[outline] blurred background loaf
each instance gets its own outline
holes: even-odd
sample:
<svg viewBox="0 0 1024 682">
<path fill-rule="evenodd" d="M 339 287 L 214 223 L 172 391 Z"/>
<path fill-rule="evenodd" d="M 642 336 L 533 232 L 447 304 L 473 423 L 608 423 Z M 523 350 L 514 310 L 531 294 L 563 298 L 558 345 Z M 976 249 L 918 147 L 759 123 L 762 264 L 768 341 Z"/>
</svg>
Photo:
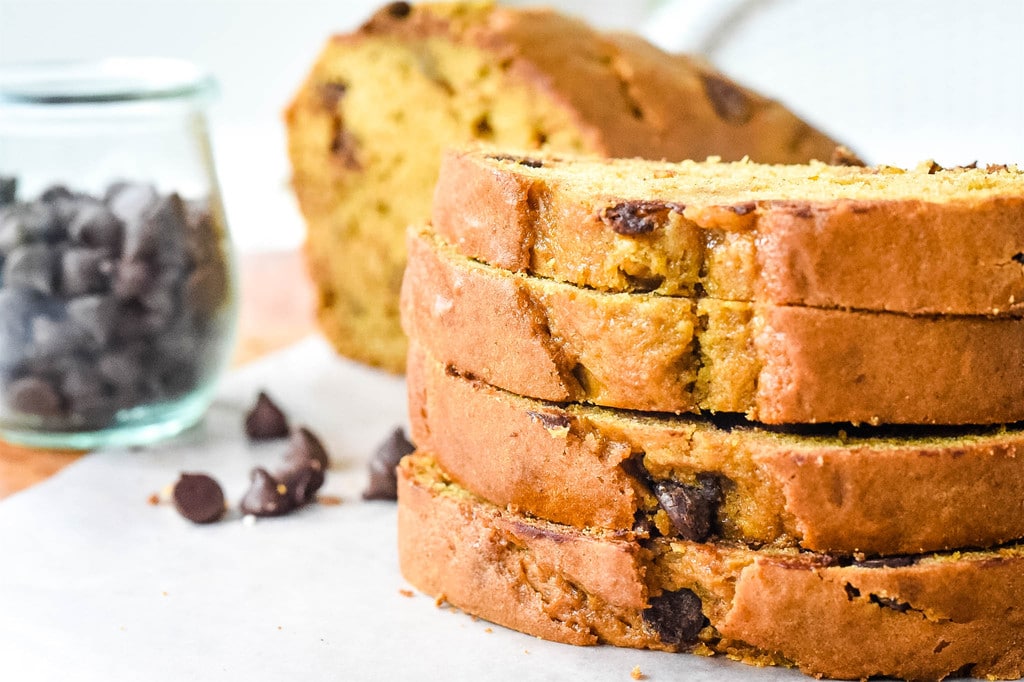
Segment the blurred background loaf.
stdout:
<svg viewBox="0 0 1024 682">
<path fill-rule="evenodd" d="M 762 162 L 783 163 L 830 159 L 836 144 L 777 103 L 742 88 L 701 61 L 663 52 L 635 36 L 597 32 L 582 22 L 545 9 L 514 9 L 487 2 L 421 5 L 397 2 L 382 7 L 356 32 L 331 38 L 286 114 L 295 193 L 308 225 L 306 253 L 318 295 L 318 315 L 322 330 L 342 354 L 393 371 L 402 371 L 407 347 L 399 323 L 398 294 L 405 261 L 404 228 L 428 219 L 442 148 L 473 140 L 514 149 L 548 149 L 617 157 L 638 156 L 679 160 L 717 155 L 731 161 L 747 156 Z"/>
</svg>

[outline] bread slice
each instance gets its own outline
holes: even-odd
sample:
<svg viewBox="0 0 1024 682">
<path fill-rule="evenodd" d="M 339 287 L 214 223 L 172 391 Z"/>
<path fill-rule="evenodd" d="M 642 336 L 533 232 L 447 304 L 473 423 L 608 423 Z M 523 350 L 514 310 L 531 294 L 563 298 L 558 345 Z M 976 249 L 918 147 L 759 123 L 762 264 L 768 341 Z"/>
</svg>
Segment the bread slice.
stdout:
<svg viewBox="0 0 1024 682">
<path fill-rule="evenodd" d="M 582 402 L 645 411 L 742 413 L 764 423 L 866 422 L 876 424 L 988 424 L 1024 421 L 1024 318 L 968 316 L 914 316 L 628 293 L 605 293 L 499 269 L 467 259 L 429 231 L 413 229 L 409 235 L 409 260 L 402 297 L 405 330 L 439 361 L 520 395 L 559 402 Z"/>
<path fill-rule="evenodd" d="M 832 167 L 824 165 L 768 166 L 751 163 L 666 163 L 637 160 L 606 160 L 474 149 L 447 152 L 443 159 L 432 212 L 432 227 L 464 254 L 509 270 L 521 271 L 606 291 L 652 291 L 664 294 L 906 313 L 971 314 L 1024 313 L 1024 173 L 1014 168 L 936 170 L 934 164 L 907 171 L 891 168 Z"/>
<path fill-rule="evenodd" d="M 398 293 L 405 253 L 402 233 L 407 225 L 427 221 L 442 148 L 474 140 L 529 149 L 541 147 L 603 155 L 685 159 L 717 154 L 733 160 L 747 155 L 765 162 L 797 162 L 815 158 L 829 160 L 835 144 L 779 105 L 742 88 L 698 60 L 667 54 L 636 37 L 598 33 L 579 21 L 542 9 L 514 9 L 487 2 L 439 4 L 394 2 L 382 7 L 359 31 L 330 38 L 285 114 L 294 190 L 308 226 L 307 258 L 319 294 L 319 318 L 324 331 L 341 353 L 397 372 L 404 365 L 405 345 L 398 322 Z"/>
<path fill-rule="evenodd" d="M 756 665 L 793 665 L 812 675 L 856 680 L 881 675 L 915 680 L 940 679 L 953 673 L 994 678 L 1017 678 L 1024 672 L 1024 551 L 1018 545 L 986 551 L 934 554 L 850 563 L 825 555 L 783 550 L 753 550 L 737 545 L 658 540 L 642 544 L 629 535 L 578 529 L 546 522 L 500 509 L 452 483 L 428 456 L 413 454 L 399 465 L 398 541 L 401 571 L 414 586 L 471 614 L 546 639 L 580 645 L 604 643 L 622 646 L 725 655 Z"/>
<path fill-rule="evenodd" d="M 708 419 L 636 413 L 575 404 L 555 404 L 518 396 L 465 376 L 431 358 L 412 342 L 407 375 L 412 436 L 418 447 L 429 452 L 455 482 L 497 505 L 567 525 L 644 533 L 702 541 L 711 538 L 780 547 L 793 546 L 836 554 L 890 555 L 996 545 L 1024 537 L 1024 429 L 999 427 L 988 429 L 769 429 L 739 420 L 716 423 Z"/>
</svg>

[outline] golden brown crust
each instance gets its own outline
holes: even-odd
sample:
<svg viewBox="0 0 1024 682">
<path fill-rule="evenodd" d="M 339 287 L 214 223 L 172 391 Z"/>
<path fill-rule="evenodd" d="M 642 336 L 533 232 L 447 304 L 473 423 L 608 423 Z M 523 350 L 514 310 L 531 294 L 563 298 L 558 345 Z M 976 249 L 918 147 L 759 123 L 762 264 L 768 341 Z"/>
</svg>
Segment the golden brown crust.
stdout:
<svg viewBox="0 0 1024 682">
<path fill-rule="evenodd" d="M 834 184 L 835 197 L 815 197 L 816 185 L 829 187 L 830 173 L 806 173 L 807 198 L 787 198 L 796 190 L 782 181 L 773 190 L 772 174 L 788 171 L 749 164 L 737 166 L 737 174 L 751 176 L 747 185 L 732 181 L 724 191 L 700 193 L 695 187 L 715 186 L 713 182 L 686 183 L 685 178 L 701 178 L 702 171 L 691 166 L 620 160 L 612 164 L 594 159 L 564 160 L 537 154 L 519 164 L 519 157 L 482 149 L 449 151 L 444 155 L 432 210 L 432 227 L 465 254 L 506 269 L 526 272 L 603 290 L 652 290 L 669 295 L 692 295 L 701 292 L 716 298 L 907 313 L 988 314 L 1024 311 L 1024 197 L 1020 180 L 992 194 L 984 170 L 963 171 L 977 175 L 977 188 L 957 185 L 958 199 L 947 201 L 920 198 L 912 186 L 942 187 L 944 178 L 921 171 L 889 176 L 870 169 L 840 169 L 832 171 L 844 184 Z M 619 234 L 607 211 L 629 204 L 646 207 L 644 232 Z M 862 178 L 896 178 L 910 186 L 885 199 L 849 190 Z M 634 182 L 616 181 L 627 168 Z M 1020 176 L 1003 170 L 1007 179 Z"/>
<path fill-rule="evenodd" d="M 399 469 L 399 550 L 403 574 L 414 585 L 468 612 L 535 635 L 572 644 L 608 643 L 622 646 L 666 648 L 636 602 L 636 595 L 686 589 L 696 593 L 711 627 L 700 633 L 704 652 L 722 652 L 748 662 L 790 661 L 810 675 L 852 679 L 881 675 L 916 680 L 937 680 L 957 672 L 981 677 L 1016 678 L 1024 672 L 1024 557 L 1016 547 L 998 551 L 914 557 L 900 566 L 838 565 L 827 556 L 751 550 L 724 545 L 658 542 L 649 554 L 631 542 L 533 520 L 501 510 L 442 480 L 422 455 L 405 459 Z M 573 572 L 586 563 L 589 574 L 582 578 Z"/>
<path fill-rule="evenodd" d="M 988 424 L 1024 421 L 1024 319 L 972 316 L 911 316 L 637 294 L 609 294 L 509 272 L 467 260 L 427 231 L 410 230 L 408 246 L 410 255 L 403 288 L 402 310 L 406 331 L 440 361 L 515 393 L 544 400 L 584 402 L 644 411 L 689 412 L 700 410 L 746 413 L 751 419 L 772 424 L 831 422 L 899 424 Z"/>
<path fill-rule="evenodd" d="M 635 38 L 599 34 L 582 23 L 549 10 L 505 8 L 489 2 L 418 4 L 397 11 L 386 5 L 358 31 L 330 39 L 285 113 L 294 190 L 307 223 L 311 271 L 320 293 L 319 317 L 330 339 L 343 354 L 399 372 L 403 365 L 404 345 L 397 314 L 398 287 L 404 259 L 403 229 L 427 219 L 441 148 L 474 140 L 523 148 L 548 147 L 564 151 L 677 159 L 719 154 L 727 158 L 753 157 L 763 161 L 794 162 L 830 155 L 835 144 L 777 104 L 737 86 L 699 62 L 666 54 Z M 733 110 L 721 108 L 722 99 L 734 104 Z"/>
<path fill-rule="evenodd" d="M 547 403 L 518 396 L 447 370 L 412 343 L 407 376 L 413 441 L 429 452 L 455 482 L 496 504 L 569 526 L 632 530 L 638 513 L 658 511 L 649 491 L 650 480 L 675 480 L 689 485 L 702 473 L 723 481 L 724 499 L 718 510 L 717 537 L 757 544 L 796 545 L 816 551 L 889 555 L 994 545 L 1024 537 L 1024 507 L 1018 502 L 1024 485 L 1024 434 L 1018 429 L 956 434 L 866 432 L 855 436 L 838 430 L 810 435 L 776 433 L 748 424 L 721 428 L 698 418 L 644 415 L 583 406 Z"/>
</svg>

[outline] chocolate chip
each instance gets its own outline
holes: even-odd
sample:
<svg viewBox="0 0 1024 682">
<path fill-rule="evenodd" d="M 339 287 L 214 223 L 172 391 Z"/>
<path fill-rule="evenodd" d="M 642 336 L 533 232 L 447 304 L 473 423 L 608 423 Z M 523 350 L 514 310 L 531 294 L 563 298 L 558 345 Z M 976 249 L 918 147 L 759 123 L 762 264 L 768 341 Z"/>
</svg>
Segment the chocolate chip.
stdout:
<svg viewBox="0 0 1024 682">
<path fill-rule="evenodd" d="M 687 485 L 668 480 L 655 482 L 652 486 L 653 493 L 667 514 L 678 537 L 685 540 L 700 542 L 706 539 L 710 535 L 722 496 L 721 485 L 715 477 L 710 475 L 700 475 L 696 486 Z"/>
<path fill-rule="evenodd" d="M 90 295 L 75 298 L 69 301 L 66 306 L 66 313 L 69 320 L 89 334 L 98 347 L 105 347 L 111 338 L 118 311 L 118 304 L 112 297 L 104 295 Z"/>
<path fill-rule="evenodd" d="M 0 175 L 0 207 L 15 202 L 17 195 L 17 178 L 13 176 L 4 176 Z"/>
<path fill-rule="evenodd" d="M 183 517 L 195 523 L 202 524 L 209 523 L 219 520 L 225 512 L 225 499 L 221 486 L 210 476 L 200 473 L 182 473 L 179 479 L 174 486 L 172 495 L 175 508 Z"/>
<path fill-rule="evenodd" d="M 74 199 L 74 194 L 66 186 L 60 185 L 52 185 L 46 189 L 40 194 L 39 199 L 45 202 L 54 203 L 60 200 Z"/>
<path fill-rule="evenodd" d="M 638 200 L 622 202 L 603 208 L 600 213 L 600 220 L 618 234 L 625 235 L 633 235 L 646 234 L 652 232 L 666 216 L 671 207 L 661 202 Z"/>
<path fill-rule="evenodd" d="M 412 8 L 409 2 L 392 2 L 384 7 L 384 11 L 391 16 L 398 19 L 404 19 L 410 15 Z"/>
<path fill-rule="evenodd" d="M 114 260 L 106 249 L 77 247 L 66 249 L 61 257 L 60 282 L 61 293 L 67 298 L 108 291 L 114 270 Z"/>
<path fill-rule="evenodd" d="M 342 125 L 339 121 L 330 146 L 330 152 L 341 164 L 344 168 L 357 171 L 362 169 L 362 164 L 359 159 L 358 153 L 359 145 L 357 138 Z"/>
<path fill-rule="evenodd" d="M 741 216 L 747 215 L 755 210 L 757 206 L 755 202 L 746 202 L 741 204 L 726 206 L 727 209 L 736 215 Z"/>
<path fill-rule="evenodd" d="M 104 247 L 116 250 L 120 250 L 124 235 L 124 225 L 108 207 L 102 203 L 95 201 L 90 201 L 82 204 L 69 222 L 68 231 L 70 238 L 81 245 L 93 247 Z"/>
<path fill-rule="evenodd" d="M 536 422 L 540 423 L 543 428 L 549 431 L 557 431 L 567 429 L 571 426 L 571 421 L 568 415 L 564 414 L 554 414 L 545 412 L 527 411 L 527 415 Z"/>
<path fill-rule="evenodd" d="M 718 75 L 705 73 L 702 77 L 705 92 L 717 116 L 727 123 L 734 125 L 741 125 L 747 123 L 753 115 L 753 109 L 746 93 L 735 84 Z"/>
<path fill-rule="evenodd" d="M 2 274 L 2 282 L 4 287 L 19 287 L 35 290 L 45 294 L 53 294 L 58 263 L 57 255 L 52 248 L 44 244 L 27 244 L 16 248 L 9 253 L 4 263 Z"/>
<path fill-rule="evenodd" d="M 246 436 L 253 440 L 264 440 L 282 438 L 288 435 L 289 429 L 287 419 L 284 413 L 271 399 L 265 392 L 261 391 L 258 395 L 255 403 L 246 415 L 244 423 Z"/>
<path fill-rule="evenodd" d="M 300 427 L 292 437 L 284 459 L 289 466 L 310 463 L 318 470 L 325 471 L 329 466 L 329 457 L 321 441 L 310 431 L 304 427 Z"/>
<path fill-rule="evenodd" d="M 527 157 L 517 156 L 502 154 L 489 155 L 492 160 L 513 162 L 526 167 L 535 168 L 541 168 L 544 166 L 544 162 L 540 160 Z"/>
<path fill-rule="evenodd" d="M 347 83 L 339 81 L 327 81 L 319 85 L 317 91 L 324 108 L 332 111 L 336 109 L 339 103 L 344 97 L 347 91 L 348 87 Z"/>
<path fill-rule="evenodd" d="M 117 268 L 113 283 L 113 293 L 122 300 L 137 298 L 153 288 L 155 280 L 155 274 L 154 267 L 145 261 L 140 260 L 121 263 Z"/>
<path fill-rule="evenodd" d="M 58 392 L 50 382 L 40 377 L 28 376 L 16 380 L 9 384 L 6 390 L 6 402 L 11 409 L 17 412 L 45 417 L 59 416 L 63 410 L 62 400 Z"/>
<path fill-rule="evenodd" d="M 325 477 L 323 471 L 314 468 L 308 465 L 284 470 L 277 473 L 277 477 L 285 486 L 295 507 L 303 506 L 314 499 L 316 493 L 322 486 L 325 481 Z"/>
<path fill-rule="evenodd" d="M 260 517 L 275 516 L 286 514 L 294 508 L 294 503 L 285 484 L 274 477 L 263 468 L 256 468 L 252 470 L 250 487 L 240 502 L 240 508 L 243 513 Z"/>
<path fill-rule="evenodd" d="M 376 450 L 369 464 L 370 481 L 362 494 L 363 500 L 397 500 L 397 478 L 395 470 L 400 459 L 415 450 L 415 447 L 406 437 L 402 428 L 396 428 L 384 442 Z"/>
<path fill-rule="evenodd" d="M 702 611 L 702 603 L 693 591 L 686 589 L 671 592 L 665 592 L 659 596 L 651 598 L 649 607 L 642 612 L 643 621 L 658 634 L 663 643 L 675 646 L 695 644 L 701 631 L 708 622 Z"/>
<path fill-rule="evenodd" d="M 17 246 L 34 242 L 56 242 L 66 233 L 52 205 L 39 202 L 22 203 L 5 207 L 0 220 L 0 250 L 9 252 Z"/>
</svg>

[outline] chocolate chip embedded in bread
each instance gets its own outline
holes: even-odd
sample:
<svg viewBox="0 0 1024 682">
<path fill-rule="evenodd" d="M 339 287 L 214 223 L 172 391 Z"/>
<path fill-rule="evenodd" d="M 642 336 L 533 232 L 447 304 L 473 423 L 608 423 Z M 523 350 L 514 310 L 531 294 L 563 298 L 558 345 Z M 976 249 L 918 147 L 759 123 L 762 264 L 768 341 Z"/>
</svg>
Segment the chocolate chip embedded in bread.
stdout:
<svg viewBox="0 0 1024 682">
<path fill-rule="evenodd" d="M 294 509 L 295 504 L 284 482 L 280 481 L 262 468 L 254 468 L 251 473 L 251 486 L 242 499 L 239 506 L 241 511 L 245 514 L 261 517 L 276 516 L 285 514 Z"/>
<path fill-rule="evenodd" d="M 527 411 L 527 415 L 533 420 L 537 422 L 546 430 L 550 433 L 560 435 L 566 435 L 571 425 L 570 417 L 566 414 L 562 413 L 554 413 L 534 411 Z"/>
<path fill-rule="evenodd" d="M 695 593 L 687 589 L 672 592 L 666 592 L 657 597 L 651 598 L 649 607 L 642 612 L 643 621 L 658 634 L 663 643 L 676 646 L 695 644 L 702 629 L 708 622 L 702 611 L 702 603 Z"/>
<path fill-rule="evenodd" d="M 247 438 L 254 440 L 266 440 L 286 437 L 289 432 L 288 420 L 285 414 L 269 396 L 264 391 L 260 391 L 253 406 L 246 415 L 244 425 Z"/>
<path fill-rule="evenodd" d="M 668 480 L 655 482 L 652 486 L 652 491 L 669 518 L 677 537 L 685 540 L 701 542 L 710 535 L 722 496 L 721 485 L 714 476 L 704 475 L 699 477 L 697 486 L 687 485 Z"/>
<path fill-rule="evenodd" d="M 413 452 L 416 448 L 406 437 L 402 428 L 396 428 L 384 442 L 378 447 L 369 464 L 370 479 L 367 487 L 362 494 L 363 500 L 397 500 L 397 480 L 395 470 L 401 458 Z"/>
<path fill-rule="evenodd" d="M 410 3 L 409 2 L 391 2 L 383 8 L 383 12 L 397 19 L 403 19 L 409 16 L 412 10 Z"/>
<path fill-rule="evenodd" d="M 717 116 L 725 122 L 735 125 L 741 125 L 747 123 L 751 118 L 753 111 L 750 101 L 746 93 L 735 84 L 717 75 L 706 73 L 701 75 L 705 92 Z"/>
<path fill-rule="evenodd" d="M 174 486 L 172 496 L 175 508 L 183 517 L 195 523 L 204 524 L 219 520 L 225 512 L 225 499 L 221 486 L 211 477 L 202 473 L 183 473 Z"/>
<path fill-rule="evenodd" d="M 866 163 L 862 160 L 850 149 L 843 145 L 840 145 L 835 148 L 829 161 L 829 165 L 853 167 L 865 167 Z"/>
<path fill-rule="evenodd" d="M 651 233 L 665 217 L 672 207 L 661 202 L 642 200 L 622 202 L 603 208 L 600 213 L 600 220 L 618 234 L 625 235 L 634 235 Z"/>
<path fill-rule="evenodd" d="M 867 568 L 895 568 L 913 565 L 917 559 L 913 556 L 894 556 L 866 559 L 854 562 L 854 565 Z"/>
<path fill-rule="evenodd" d="M 334 111 L 347 92 L 348 87 L 347 83 L 340 81 L 326 81 L 317 86 L 317 93 L 321 101 L 324 108 L 330 111 Z"/>
</svg>

